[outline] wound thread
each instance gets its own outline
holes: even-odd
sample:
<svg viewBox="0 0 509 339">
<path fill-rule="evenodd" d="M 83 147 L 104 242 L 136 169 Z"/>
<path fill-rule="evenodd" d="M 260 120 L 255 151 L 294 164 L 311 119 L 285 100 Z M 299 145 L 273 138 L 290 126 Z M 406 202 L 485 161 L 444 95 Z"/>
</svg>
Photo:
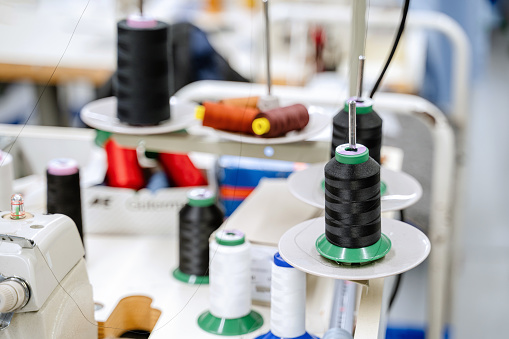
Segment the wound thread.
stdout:
<svg viewBox="0 0 509 339">
<path fill-rule="evenodd" d="M 250 243 L 246 241 L 241 244 L 236 244 L 231 246 L 226 244 L 220 244 L 215 238 L 210 244 L 210 313 L 217 318 L 234 319 L 242 318 L 250 313 L 251 307 L 251 268 Z M 216 238 L 220 238 L 229 233 L 235 233 L 244 236 L 240 231 L 217 231 Z"/>
<path fill-rule="evenodd" d="M 263 137 L 280 137 L 291 131 L 298 131 L 306 127 L 309 121 L 309 114 L 307 109 L 302 103 L 289 106 L 272 109 L 265 112 L 261 112 L 255 117 L 256 119 L 263 118 L 267 119 L 270 125 L 270 127 L 267 132 L 261 135 Z"/>
<path fill-rule="evenodd" d="M 212 127 L 212 128 L 227 131 L 253 135 L 252 127 L 252 123 L 259 112 L 259 110 L 255 108 L 243 107 L 239 107 L 215 103 L 209 102 L 204 102 L 203 105 L 205 109 L 203 120 L 203 126 Z"/>
<path fill-rule="evenodd" d="M 194 189 L 188 193 L 189 202 L 179 211 L 179 268 L 181 272 L 188 275 L 203 276 L 208 276 L 209 264 L 209 240 L 210 236 L 215 230 L 221 226 L 224 216 L 221 210 L 214 204 L 215 198 L 211 191 L 206 189 Z"/>
<path fill-rule="evenodd" d="M 115 93 L 118 99 L 117 116 L 120 121 L 132 125 L 156 125 L 170 118 L 168 70 L 168 28 L 167 24 L 157 21 L 153 27 L 134 27 L 125 20 L 118 22 L 118 65 L 115 80 Z"/>
<path fill-rule="evenodd" d="M 51 160 L 48 164 L 47 173 L 47 212 L 50 214 L 64 214 L 72 219 L 76 226 L 83 243 L 83 235 L 82 218 L 81 203 L 80 184 L 79 169 L 76 161 L 72 159 L 67 159 L 64 158 Z"/>
<path fill-rule="evenodd" d="M 380 164 L 380 154 L 382 142 L 382 120 L 376 112 L 371 107 L 372 100 L 361 101 L 356 99 L 357 103 L 356 125 L 357 137 L 357 142 L 365 146 L 369 149 L 369 154 L 376 162 Z M 348 129 L 349 125 L 348 108 L 344 108 L 333 119 L 333 127 L 331 147 L 331 158 L 334 157 L 335 151 L 337 146 L 344 144 L 348 142 Z M 351 100 L 350 98 L 347 102 Z"/>
<path fill-rule="evenodd" d="M 337 246 L 348 248 L 360 248 L 372 245 L 380 239 L 381 235 L 380 175 L 380 167 L 372 158 L 357 164 L 348 164 L 340 162 L 341 158 L 334 158 L 327 163 L 325 167 L 325 235 L 328 241 Z M 357 152 L 346 151 L 347 145 L 341 145 L 336 152 L 349 156 L 360 153 L 369 151 L 360 144 Z"/>
</svg>

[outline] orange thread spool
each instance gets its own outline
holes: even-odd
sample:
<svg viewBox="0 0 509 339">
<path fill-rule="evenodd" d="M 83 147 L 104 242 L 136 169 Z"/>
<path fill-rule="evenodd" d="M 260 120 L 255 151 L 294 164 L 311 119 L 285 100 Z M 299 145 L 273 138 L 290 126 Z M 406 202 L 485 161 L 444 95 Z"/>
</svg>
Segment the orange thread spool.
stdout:
<svg viewBox="0 0 509 339">
<path fill-rule="evenodd" d="M 209 102 L 204 102 L 205 111 L 203 119 L 203 126 L 211 127 L 216 129 L 234 132 L 238 132 L 248 134 L 253 134 L 252 123 L 259 112 L 259 109 L 238 107 Z"/>
<path fill-rule="evenodd" d="M 220 103 L 222 104 L 239 107 L 242 107 L 257 108 L 259 97 L 243 97 L 241 98 L 230 98 L 221 100 Z"/>
</svg>

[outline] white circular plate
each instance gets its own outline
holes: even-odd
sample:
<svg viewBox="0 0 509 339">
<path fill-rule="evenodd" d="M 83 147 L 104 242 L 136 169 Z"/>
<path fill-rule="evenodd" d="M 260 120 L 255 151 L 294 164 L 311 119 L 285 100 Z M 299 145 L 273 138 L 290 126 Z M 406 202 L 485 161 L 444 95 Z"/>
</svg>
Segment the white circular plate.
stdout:
<svg viewBox="0 0 509 339">
<path fill-rule="evenodd" d="M 283 137 L 267 138 L 258 137 L 237 133 L 228 132 L 207 127 L 201 127 L 212 130 L 214 134 L 224 139 L 239 142 L 251 144 L 260 144 L 265 145 L 282 144 L 303 141 L 316 136 L 318 134 L 324 129 L 331 124 L 331 116 L 325 113 L 322 108 L 315 106 L 308 106 L 309 117 L 309 121 L 305 128 L 299 131 L 292 131 L 288 133 Z"/>
<path fill-rule="evenodd" d="M 387 193 L 381 197 L 381 208 L 382 212 L 401 210 L 406 208 L 416 203 L 422 197 L 422 187 L 418 181 L 407 173 L 394 171 L 381 166 L 381 180 L 385 182 L 387 189 Z M 313 206 L 320 208 L 325 208 L 325 194 L 322 188 L 322 182 L 324 179 L 324 169 L 325 163 L 317 163 L 303 170 L 292 173 L 288 179 L 288 186 L 291 193 L 297 198 Z"/>
<path fill-rule="evenodd" d="M 360 266 L 349 266 L 337 263 L 321 256 L 315 248 L 316 239 L 325 232 L 325 218 L 322 217 L 306 221 L 295 226 L 286 232 L 281 238 L 279 244 L 279 252 L 285 260 L 294 267 L 309 274 L 337 279 L 350 280 L 366 280 L 391 276 L 405 272 L 417 266 L 426 259 L 430 252 L 431 248 L 430 242 L 426 235 L 416 228 L 408 224 L 392 219 L 382 218 L 382 232 L 390 238 L 392 246 L 388 254 L 383 258 L 368 264 Z"/>
<path fill-rule="evenodd" d="M 121 122 L 117 117 L 117 97 L 108 97 L 102 99 L 96 100 L 84 106 L 80 114 L 81 120 L 91 127 L 109 132 L 136 135 L 144 135 L 168 133 L 184 129 L 198 122 L 195 118 L 195 111 L 196 103 L 184 102 L 174 97 L 170 99 L 171 118 L 157 125 L 151 126 L 134 126 Z"/>
</svg>

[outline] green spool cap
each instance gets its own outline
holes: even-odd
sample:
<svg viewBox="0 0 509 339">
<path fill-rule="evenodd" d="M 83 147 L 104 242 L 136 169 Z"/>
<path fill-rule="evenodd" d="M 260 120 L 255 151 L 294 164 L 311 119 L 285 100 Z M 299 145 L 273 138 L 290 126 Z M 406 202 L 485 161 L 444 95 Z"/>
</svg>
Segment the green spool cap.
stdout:
<svg viewBox="0 0 509 339">
<path fill-rule="evenodd" d="M 366 162 L 369 158 L 369 152 L 368 148 L 361 144 L 357 144 L 357 149 L 354 151 L 349 149 L 349 144 L 342 144 L 337 147 L 335 153 L 335 159 L 340 163 L 353 165 L 354 164 L 358 164 Z"/>
<path fill-rule="evenodd" d="M 203 276 L 191 275 L 183 273 L 179 268 L 178 268 L 173 271 L 173 274 L 174 278 L 182 282 L 190 284 L 198 284 L 196 285 L 205 284 L 209 284 L 209 276 Z"/>
<path fill-rule="evenodd" d="M 100 147 L 103 147 L 104 145 L 110 137 L 112 133 L 100 130 L 96 130 L 96 136 L 94 140 L 95 144 Z"/>
<path fill-rule="evenodd" d="M 383 181 L 381 181 L 380 184 L 380 188 L 381 196 L 385 195 L 387 192 L 387 186 L 385 182 Z"/>
<path fill-rule="evenodd" d="M 352 100 L 355 100 L 357 105 L 356 106 L 356 114 L 365 114 L 373 112 L 373 101 L 370 99 L 362 99 L 354 97 L 345 101 L 344 110 L 344 111 L 348 112 L 349 111 L 349 107 L 348 102 Z"/>
<path fill-rule="evenodd" d="M 209 310 L 198 317 L 198 324 L 204 331 L 218 335 L 229 336 L 234 336 L 243 335 L 254 331 L 260 328 L 263 324 L 263 318 L 259 313 L 252 311 L 247 315 L 243 317 L 234 319 L 218 318 L 211 314 Z"/>
<path fill-rule="evenodd" d="M 194 189 L 190 191 L 187 195 L 188 199 L 188 203 L 190 206 L 203 207 L 207 207 L 213 205 L 215 202 L 215 196 L 212 191 L 208 189 L 201 188 L 199 189 Z"/>
<path fill-rule="evenodd" d="M 363 263 L 368 263 L 382 258 L 390 251 L 391 245 L 391 241 L 386 235 L 382 233 L 381 237 L 375 244 L 361 248 L 348 248 L 337 246 L 329 242 L 324 234 L 318 237 L 315 244 L 317 251 L 325 258 L 338 262 L 350 264 Z"/>
<path fill-rule="evenodd" d="M 237 246 L 243 244 L 245 241 L 245 235 L 241 231 L 235 230 L 221 230 L 223 231 L 218 231 L 215 236 L 215 238 L 216 242 L 220 245 L 227 246 Z"/>
</svg>

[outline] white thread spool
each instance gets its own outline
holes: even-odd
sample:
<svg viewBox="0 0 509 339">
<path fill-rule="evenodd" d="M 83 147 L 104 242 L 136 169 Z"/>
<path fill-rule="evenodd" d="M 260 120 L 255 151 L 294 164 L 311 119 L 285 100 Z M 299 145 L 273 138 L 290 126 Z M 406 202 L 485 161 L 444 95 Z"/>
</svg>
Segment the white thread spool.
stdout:
<svg viewBox="0 0 509 339">
<path fill-rule="evenodd" d="M 305 325 L 306 281 L 306 274 L 294 268 L 283 260 L 280 256 L 278 251 L 274 257 L 274 261 L 272 267 L 271 294 L 271 332 L 276 336 L 282 338 L 295 338 L 306 334 Z"/>
<path fill-rule="evenodd" d="M 10 205 L 11 197 L 13 193 L 13 183 L 14 177 L 13 164 L 13 160 L 12 156 L 8 153 L 0 151 L 0 211 L 10 211 Z"/>
<path fill-rule="evenodd" d="M 251 294 L 250 243 L 246 241 L 243 233 L 235 230 L 217 231 L 215 238 L 210 244 L 210 259 L 209 274 L 210 296 L 210 313 L 217 318 L 234 319 L 240 318 L 248 315 L 251 311 Z"/>
</svg>

